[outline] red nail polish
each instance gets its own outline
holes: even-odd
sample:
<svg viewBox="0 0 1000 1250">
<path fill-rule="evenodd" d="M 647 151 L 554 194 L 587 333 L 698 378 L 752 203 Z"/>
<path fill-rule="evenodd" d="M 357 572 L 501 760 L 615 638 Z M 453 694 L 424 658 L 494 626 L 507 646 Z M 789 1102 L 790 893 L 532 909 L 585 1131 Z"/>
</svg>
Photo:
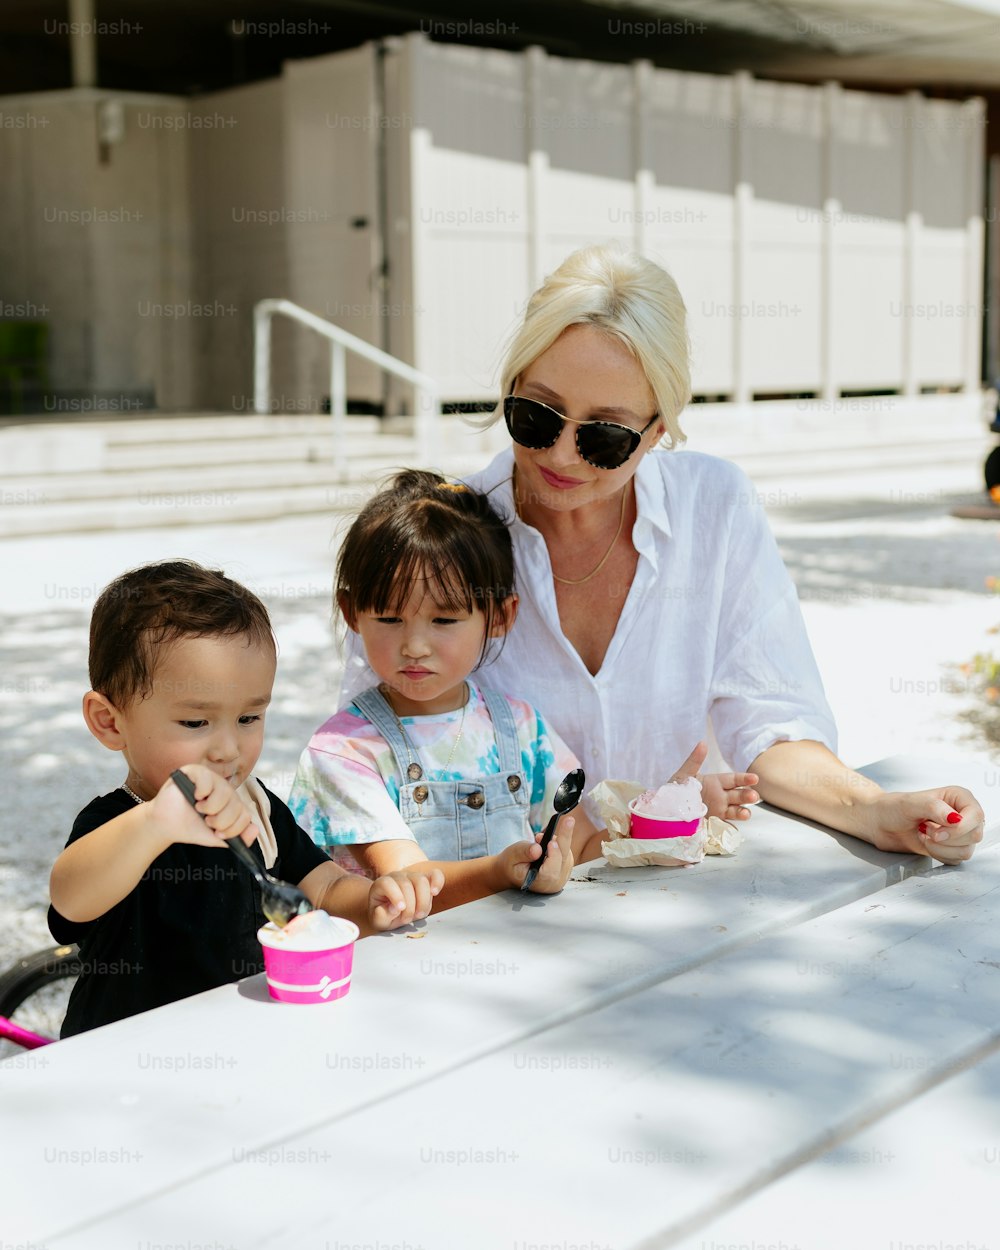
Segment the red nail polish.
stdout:
<svg viewBox="0 0 1000 1250">
<path fill-rule="evenodd" d="M 918 826 L 919 831 L 922 835 L 927 833 L 927 825 L 925 821 L 921 821 Z"/>
<path fill-rule="evenodd" d="M 950 812 L 947 818 L 947 823 L 954 825 L 961 822 L 962 817 L 956 812 Z"/>
</svg>

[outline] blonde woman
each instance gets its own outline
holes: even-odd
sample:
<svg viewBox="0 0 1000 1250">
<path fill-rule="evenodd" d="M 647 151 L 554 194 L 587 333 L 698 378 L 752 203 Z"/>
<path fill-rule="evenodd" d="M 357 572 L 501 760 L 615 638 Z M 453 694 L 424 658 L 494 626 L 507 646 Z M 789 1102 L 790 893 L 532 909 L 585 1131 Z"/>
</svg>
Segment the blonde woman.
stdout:
<svg viewBox="0 0 1000 1250">
<path fill-rule="evenodd" d="M 949 863 L 968 859 L 983 833 L 984 813 L 967 789 L 950 787 L 911 793 L 887 793 L 843 764 L 836 756 L 836 730 L 807 638 L 796 594 L 751 483 L 734 464 L 699 453 L 670 454 L 685 440 L 677 419 L 691 396 L 684 305 L 673 279 L 655 263 L 615 247 L 589 247 L 573 253 L 534 293 L 502 368 L 502 398 L 494 419 L 505 419 L 513 444 L 470 481 L 511 517 L 521 613 L 497 658 L 482 670 L 489 683 L 537 706 L 582 761 L 591 782 L 614 775 L 652 784 L 696 770 L 705 756 L 704 738 L 708 719 L 730 768 L 757 774 L 762 799 L 888 850 L 921 853 Z M 355 639 L 351 639 L 342 701 L 348 701 L 366 680 Z"/>
</svg>

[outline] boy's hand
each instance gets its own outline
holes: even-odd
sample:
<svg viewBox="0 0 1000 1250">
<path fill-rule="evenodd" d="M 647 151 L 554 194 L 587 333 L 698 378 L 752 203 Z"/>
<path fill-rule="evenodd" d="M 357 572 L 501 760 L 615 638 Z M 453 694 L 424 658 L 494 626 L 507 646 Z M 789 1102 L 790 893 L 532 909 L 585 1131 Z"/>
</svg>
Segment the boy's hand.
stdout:
<svg viewBox="0 0 1000 1250">
<path fill-rule="evenodd" d="M 183 843 L 213 847 L 224 847 L 223 840 L 239 836 L 250 846 L 259 834 L 250 812 L 229 782 L 203 765 L 185 765 L 182 770 L 195 785 L 196 804 L 194 810 L 172 779 L 168 778 L 150 805 L 150 813 L 167 843 Z"/>
<path fill-rule="evenodd" d="M 699 778 L 702 785 L 702 798 L 708 809 L 707 814 L 729 821 L 747 821 L 752 814 L 747 807 L 758 802 L 760 797 L 754 788 L 760 778 L 754 773 L 728 773 L 705 774 Z"/>
<path fill-rule="evenodd" d="M 574 819 L 570 814 L 560 818 L 542 864 L 529 892 L 548 894 L 560 892 L 568 879 L 574 865 L 572 842 Z M 541 853 L 539 844 L 543 835 L 539 832 L 533 842 L 520 842 L 508 847 L 496 857 L 498 870 L 501 878 L 500 888 L 520 888 L 531 865 L 538 860 Z"/>
<path fill-rule="evenodd" d="M 380 931 L 399 927 L 424 918 L 431 912 L 434 898 L 441 890 L 446 880 L 440 868 L 426 869 L 414 867 L 406 871 L 399 871 L 378 877 L 371 885 L 368 898 L 368 918 L 372 928 Z"/>
</svg>

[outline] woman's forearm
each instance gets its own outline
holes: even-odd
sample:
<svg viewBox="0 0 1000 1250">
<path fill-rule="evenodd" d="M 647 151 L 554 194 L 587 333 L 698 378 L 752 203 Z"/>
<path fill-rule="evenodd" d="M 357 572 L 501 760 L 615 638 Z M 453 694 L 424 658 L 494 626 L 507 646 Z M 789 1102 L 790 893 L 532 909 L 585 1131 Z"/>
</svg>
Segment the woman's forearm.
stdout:
<svg viewBox="0 0 1000 1250">
<path fill-rule="evenodd" d="M 752 764 L 751 770 L 759 775 L 758 791 L 765 802 L 871 842 L 870 804 L 884 791 L 876 783 L 849 768 L 821 743 L 810 740 L 777 743 L 760 754 Z"/>
</svg>

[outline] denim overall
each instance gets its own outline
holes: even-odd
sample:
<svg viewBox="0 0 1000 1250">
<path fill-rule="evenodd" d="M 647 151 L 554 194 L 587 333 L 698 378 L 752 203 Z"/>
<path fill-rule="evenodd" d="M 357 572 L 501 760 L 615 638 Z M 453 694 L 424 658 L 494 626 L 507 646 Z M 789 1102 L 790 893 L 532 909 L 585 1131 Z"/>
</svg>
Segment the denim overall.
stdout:
<svg viewBox="0 0 1000 1250">
<path fill-rule="evenodd" d="M 513 713 L 506 699 L 491 690 L 479 689 L 492 721 L 499 758 L 499 773 L 458 781 L 435 781 L 427 779 L 412 747 L 409 751 L 391 708 L 378 688 L 369 689 L 355 699 L 353 704 L 377 728 L 393 752 L 400 779 L 400 813 L 429 860 L 455 861 L 496 854 L 511 844 L 532 838 L 528 823 L 530 795 L 528 780 L 521 766 L 521 754 Z"/>
</svg>

